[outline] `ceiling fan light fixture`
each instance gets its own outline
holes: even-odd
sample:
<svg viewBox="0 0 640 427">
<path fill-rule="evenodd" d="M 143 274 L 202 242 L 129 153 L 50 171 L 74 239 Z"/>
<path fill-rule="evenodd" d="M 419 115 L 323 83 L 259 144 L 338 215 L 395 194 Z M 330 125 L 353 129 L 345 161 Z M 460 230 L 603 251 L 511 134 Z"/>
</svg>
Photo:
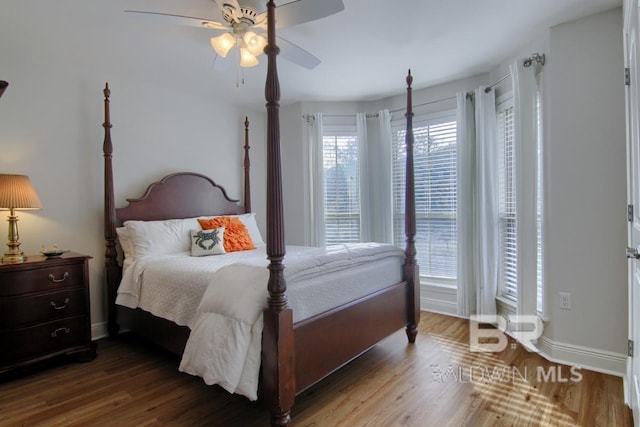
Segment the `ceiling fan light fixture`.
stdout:
<svg viewBox="0 0 640 427">
<path fill-rule="evenodd" d="M 243 39 L 246 47 L 250 54 L 257 56 L 263 53 L 265 47 L 267 43 L 266 38 L 253 32 L 249 31 L 245 33 Z"/>
<path fill-rule="evenodd" d="M 224 58 L 235 44 L 235 38 L 229 33 L 225 33 L 220 36 L 211 38 L 210 40 L 213 48 L 218 55 Z"/>
<path fill-rule="evenodd" d="M 259 64 L 259 62 L 257 58 L 252 54 L 247 50 L 249 49 L 242 47 L 244 48 L 240 48 L 240 66 L 246 68 L 253 67 Z"/>
</svg>

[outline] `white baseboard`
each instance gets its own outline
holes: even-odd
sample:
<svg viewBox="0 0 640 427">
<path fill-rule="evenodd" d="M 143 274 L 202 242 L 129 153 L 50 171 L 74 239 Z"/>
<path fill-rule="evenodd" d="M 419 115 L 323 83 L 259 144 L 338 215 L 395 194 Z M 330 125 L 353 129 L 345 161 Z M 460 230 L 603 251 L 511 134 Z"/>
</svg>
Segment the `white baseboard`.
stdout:
<svg viewBox="0 0 640 427">
<path fill-rule="evenodd" d="M 106 322 L 102 322 L 100 323 L 92 324 L 91 327 L 91 336 L 93 341 L 100 339 L 108 337 L 108 323 Z"/>
<path fill-rule="evenodd" d="M 625 378 L 626 374 L 627 356 L 623 354 L 565 343 L 555 342 L 543 336 L 538 339 L 538 347 L 540 350 L 540 355 L 551 362 L 580 367 L 594 371 L 621 377 Z"/>
</svg>

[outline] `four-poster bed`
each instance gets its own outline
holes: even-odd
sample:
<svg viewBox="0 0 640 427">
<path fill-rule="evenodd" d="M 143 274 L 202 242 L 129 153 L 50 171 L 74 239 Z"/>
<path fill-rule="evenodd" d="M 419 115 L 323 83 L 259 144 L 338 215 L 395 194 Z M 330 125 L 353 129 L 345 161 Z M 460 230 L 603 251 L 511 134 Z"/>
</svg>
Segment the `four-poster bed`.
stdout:
<svg viewBox="0 0 640 427">
<path fill-rule="evenodd" d="M 285 246 L 280 155 L 279 103 L 280 93 L 276 63 L 279 50 L 275 43 L 275 4 L 271 1 L 267 2 L 268 17 L 268 43 L 265 49 L 268 61 L 265 95 L 267 114 L 267 223 L 266 254 L 268 265 L 267 295 L 262 314 L 263 326 L 261 337 L 261 389 L 263 398 L 268 402 L 272 426 L 288 426 L 295 396 L 364 352 L 390 334 L 404 327 L 411 343 L 415 342 L 419 318 L 419 286 L 415 244 L 415 212 L 413 172 L 413 146 L 411 96 L 411 74 L 407 75 L 407 157 L 405 223 L 406 243 L 398 280 L 378 286 L 375 290 L 303 319 L 296 320 L 288 299 L 285 264 Z M 116 309 L 116 301 L 123 271 L 117 259 L 116 241 L 119 228 L 127 221 L 159 221 L 207 216 L 238 215 L 251 212 L 249 176 L 249 162 L 248 120 L 245 120 L 244 169 L 245 185 L 244 206 L 229 198 L 224 189 L 205 176 L 192 173 L 181 173 L 170 175 L 151 185 L 140 199 L 129 199 L 126 207 L 116 209 L 114 202 L 109 87 L 105 88 L 104 158 L 105 162 L 105 258 L 109 307 L 109 333 L 116 337 L 120 328 L 119 323 L 126 315 L 128 328 L 179 354 L 184 350 L 191 329 L 141 310 Z"/>
</svg>

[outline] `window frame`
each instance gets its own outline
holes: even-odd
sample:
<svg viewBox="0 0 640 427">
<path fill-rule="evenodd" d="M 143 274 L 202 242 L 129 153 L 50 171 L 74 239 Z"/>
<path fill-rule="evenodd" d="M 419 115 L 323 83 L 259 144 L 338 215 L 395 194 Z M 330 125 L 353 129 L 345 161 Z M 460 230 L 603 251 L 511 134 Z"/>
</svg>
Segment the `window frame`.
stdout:
<svg viewBox="0 0 640 427">
<path fill-rule="evenodd" d="M 324 197 L 324 221 L 325 245 L 329 245 L 336 244 L 361 241 L 361 229 L 362 211 L 360 190 L 361 170 L 361 154 L 359 151 L 358 133 L 354 115 L 354 120 L 353 124 L 339 124 L 325 123 L 322 132 L 322 155 L 323 153 L 322 163 L 324 190 L 323 199 Z M 328 188 L 325 170 L 325 139 L 332 138 L 335 140 L 342 138 L 347 139 L 351 139 L 355 145 L 356 153 L 356 172 L 357 180 L 356 187 L 358 192 L 357 199 L 357 204 L 358 208 L 357 215 L 351 212 L 341 215 L 336 214 L 329 212 L 328 207 L 330 204 L 327 200 L 327 188 Z M 355 232 L 357 239 L 350 238 L 342 239 L 338 239 L 332 238 L 336 233 L 328 228 L 331 217 L 342 217 L 346 215 L 350 217 L 356 216 L 357 226 Z"/>
<path fill-rule="evenodd" d="M 457 166 L 457 109 L 448 109 L 442 111 L 414 116 L 413 123 L 414 138 L 416 134 L 415 130 L 424 127 L 436 126 L 447 123 L 453 123 L 453 132 L 455 139 L 453 147 L 454 159 L 452 171 L 455 175 L 455 191 L 449 195 L 453 202 L 453 210 L 446 214 L 430 213 L 416 213 L 417 221 L 422 216 L 428 217 L 433 216 L 440 217 L 444 215 L 453 222 L 454 233 L 451 240 L 453 244 L 453 258 L 451 262 L 455 276 L 451 277 L 427 274 L 426 269 L 420 261 L 421 251 L 418 250 L 418 264 L 424 268 L 420 268 L 420 278 L 421 284 L 457 288 L 457 259 L 458 255 L 457 240 L 457 191 L 458 187 Z M 404 248 L 406 239 L 404 231 L 398 235 L 396 223 L 404 224 L 404 183 L 399 189 L 402 193 L 398 201 L 396 180 L 403 183 L 405 181 L 396 175 L 395 162 L 395 144 L 404 144 L 404 139 L 398 136 L 406 133 L 406 121 L 397 119 L 392 121 L 391 125 L 392 135 L 392 188 L 394 235 L 394 244 Z M 418 232 L 416 238 L 416 245 L 420 245 Z M 414 166 L 415 168 L 415 146 L 416 142 L 414 139 Z M 399 205 L 402 209 L 401 213 L 396 209 Z M 404 165 L 400 176 L 404 176 Z M 416 188 L 420 187 L 416 178 Z"/>
</svg>

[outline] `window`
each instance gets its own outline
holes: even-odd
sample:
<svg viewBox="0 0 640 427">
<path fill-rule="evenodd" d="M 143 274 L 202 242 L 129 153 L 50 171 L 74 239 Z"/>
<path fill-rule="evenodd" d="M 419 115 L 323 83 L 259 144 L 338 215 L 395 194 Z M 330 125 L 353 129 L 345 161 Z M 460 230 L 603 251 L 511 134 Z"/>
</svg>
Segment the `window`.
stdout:
<svg viewBox="0 0 640 427">
<path fill-rule="evenodd" d="M 345 129 L 325 128 L 323 138 L 323 156 L 325 223 L 325 237 L 327 245 L 360 241 L 360 190 L 357 131 L 355 127 Z"/>
<path fill-rule="evenodd" d="M 442 283 L 455 284 L 457 256 L 456 196 L 457 192 L 456 153 L 456 119 L 455 112 L 448 112 L 436 117 L 414 121 L 414 169 L 416 200 L 416 237 L 417 259 L 422 277 Z M 400 124 L 393 126 L 392 139 L 392 154 L 394 242 L 400 247 L 405 247 L 404 220 L 406 150 L 405 145 L 406 130 Z"/>
<path fill-rule="evenodd" d="M 516 225 L 516 200 L 514 167 L 515 161 L 513 131 L 513 106 L 510 100 L 499 105 L 497 111 L 498 157 L 499 188 L 498 192 L 499 206 L 499 287 L 503 296 L 515 301 L 517 297 L 517 248 Z"/>
<path fill-rule="evenodd" d="M 517 195 L 515 189 L 515 161 L 513 127 L 513 107 L 512 98 L 499 104 L 497 110 L 497 121 L 499 168 L 499 246 L 499 287 L 502 296 L 517 302 L 518 293 L 517 288 L 518 243 L 516 233 L 517 228 L 516 213 Z M 541 140 L 537 142 L 537 154 L 538 158 L 536 176 L 537 197 L 536 204 L 536 254 L 537 293 L 536 303 L 537 311 L 542 312 L 543 301 L 542 224 L 542 163 Z M 538 127 L 541 128 L 541 112 L 540 99 L 538 95 L 537 104 Z"/>
</svg>

